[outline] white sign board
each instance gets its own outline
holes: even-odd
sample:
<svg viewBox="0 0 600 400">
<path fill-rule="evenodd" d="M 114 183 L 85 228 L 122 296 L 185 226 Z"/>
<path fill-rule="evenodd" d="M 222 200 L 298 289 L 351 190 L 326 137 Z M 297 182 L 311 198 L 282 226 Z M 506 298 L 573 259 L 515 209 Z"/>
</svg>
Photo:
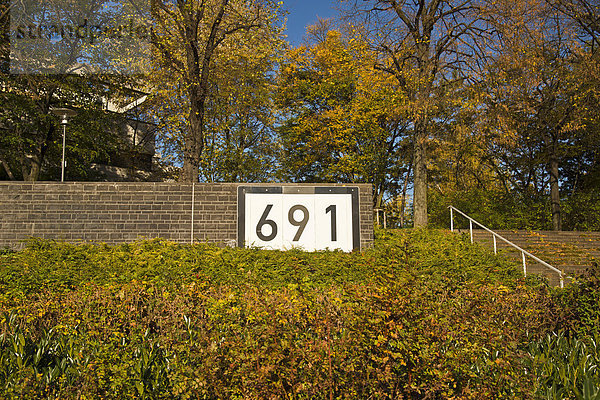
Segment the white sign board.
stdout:
<svg viewBox="0 0 600 400">
<path fill-rule="evenodd" d="M 258 247 L 268 249 L 284 249 L 299 248 L 307 251 L 340 249 L 344 251 L 351 251 L 360 247 L 358 188 L 354 187 L 265 186 L 243 186 L 238 188 L 238 246 L 243 247 Z"/>
</svg>

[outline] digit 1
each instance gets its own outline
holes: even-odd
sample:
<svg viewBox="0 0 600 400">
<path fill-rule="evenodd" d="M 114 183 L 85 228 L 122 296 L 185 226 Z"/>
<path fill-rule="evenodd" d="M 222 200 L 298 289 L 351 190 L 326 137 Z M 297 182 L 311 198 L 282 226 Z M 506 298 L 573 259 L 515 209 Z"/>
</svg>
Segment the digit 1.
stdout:
<svg viewBox="0 0 600 400">
<path fill-rule="evenodd" d="M 336 205 L 331 205 L 326 208 L 326 213 L 332 212 L 331 213 L 331 240 L 333 241 L 337 241 L 337 236 L 336 215 Z"/>
<path fill-rule="evenodd" d="M 294 226 L 300 227 L 294 236 L 293 241 L 298 241 L 304 230 L 307 224 L 309 217 L 309 213 L 308 209 L 304 206 L 300 205 L 295 205 L 291 207 L 288 213 L 288 221 Z M 294 219 L 294 213 L 296 210 L 300 210 L 303 212 L 303 216 L 302 220 L 298 221 Z"/>
</svg>

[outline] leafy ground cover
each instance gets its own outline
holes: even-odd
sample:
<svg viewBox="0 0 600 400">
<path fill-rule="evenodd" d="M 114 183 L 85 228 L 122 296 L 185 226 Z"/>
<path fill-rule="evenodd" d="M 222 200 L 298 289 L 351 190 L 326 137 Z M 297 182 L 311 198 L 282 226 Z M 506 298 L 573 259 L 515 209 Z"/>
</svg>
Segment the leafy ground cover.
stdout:
<svg viewBox="0 0 600 400">
<path fill-rule="evenodd" d="M 242 398 L 246 399 L 303 398 L 491 399 L 502 398 L 599 398 L 598 271 L 592 271 L 580 284 L 559 292 L 534 277 L 522 279 L 518 266 L 460 238 L 438 230 L 378 231 L 375 248 L 362 252 L 289 252 L 214 247 L 207 245 L 182 245 L 157 240 L 117 246 L 85 244 L 76 245 L 33 239 L 23 251 L 0 253 L 0 398 L 114 398 Z"/>
</svg>

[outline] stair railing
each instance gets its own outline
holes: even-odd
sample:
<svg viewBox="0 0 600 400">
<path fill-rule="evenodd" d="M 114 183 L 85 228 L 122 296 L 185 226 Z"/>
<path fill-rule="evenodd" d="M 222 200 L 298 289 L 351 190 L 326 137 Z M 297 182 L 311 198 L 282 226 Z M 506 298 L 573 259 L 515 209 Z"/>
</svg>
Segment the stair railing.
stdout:
<svg viewBox="0 0 600 400">
<path fill-rule="evenodd" d="M 527 271 L 526 256 L 528 256 L 539 263 L 557 273 L 558 273 L 560 281 L 560 287 L 564 288 L 564 274 L 560 269 L 556 268 L 513 243 L 467 215 L 453 206 L 449 206 L 450 214 L 450 228 L 453 233 L 454 230 L 453 211 L 455 211 L 469 220 L 470 241 L 473 243 L 473 222 L 492 235 L 494 248 L 494 253 L 497 254 L 497 239 L 499 239 L 521 252 L 524 277 L 527 276 Z"/>
</svg>

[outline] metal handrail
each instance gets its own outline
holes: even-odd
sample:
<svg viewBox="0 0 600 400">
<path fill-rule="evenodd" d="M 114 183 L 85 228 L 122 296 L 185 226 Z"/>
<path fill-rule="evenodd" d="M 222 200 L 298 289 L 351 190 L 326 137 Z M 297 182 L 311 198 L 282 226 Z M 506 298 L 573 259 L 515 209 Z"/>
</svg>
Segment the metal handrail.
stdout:
<svg viewBox="0 0 600 400">
<path fill-rule="evenodd" d="M 449 206 L 450 212 L 450 227 L 452 232 L 454 231 L 453 214 L 454 210 L 469 220 L 470 241 L 473 243 L 473 222 L 488 232 L 492 234 L 494 247 L 494 253 L 497 254 L 497 249 L 496 238 L 500 239 L 521 252 L 522 258 L 523 270 L 525 277 L 527 274 L 527 269 L 525 256 L 527 255 L 539 263 L 559 274 L 560 283 L 560 287 L 564 289 L 564 273 L 559 269 L 554 267 L 513 243 L 503 237 L 485 226 L 467 215 L 453 206 Z"/>
</svg>

